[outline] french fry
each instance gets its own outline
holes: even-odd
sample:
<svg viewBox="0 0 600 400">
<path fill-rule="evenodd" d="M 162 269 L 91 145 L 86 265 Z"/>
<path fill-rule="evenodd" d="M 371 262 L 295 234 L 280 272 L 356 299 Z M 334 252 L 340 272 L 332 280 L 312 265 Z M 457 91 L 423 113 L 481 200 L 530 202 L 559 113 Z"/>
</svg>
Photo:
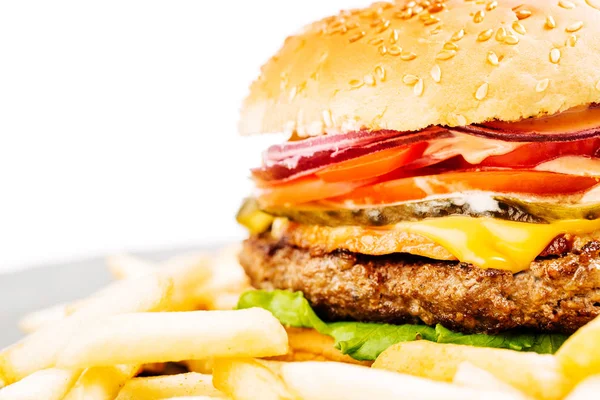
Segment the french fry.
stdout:
<svg viewBox="0 0 600 400">
<path fill-rule="evenodd" d="M 153 273 L 158 268 L 155 264 L 134 256 L 127 254 L 117 254 L 107 258 L 106 263 L 109 270 L 113 277 L 118 280 L 136 278 Z"/>
<path fill-rule="evenodd" d="M 223 310 L 232 309 L 236 306 L 240 295 L 244 292 L 252 289 L 249 283 L 249 280 L 236 258 L 240 250 L 239 245 L 225 247 L 216 253 L 211 262 L 212 275 L 205 285 L 199 286 L 196 295 L 201 305 L 211 310 Z"/>
<path fill-rule="evenodd" d="M 131 279 L 115 282 L 104 288 L 87 298 L 73 303 L 67 307 L 67 315 L 99 316 L 142 311 L 160 311 L 169 309 L 173 301 L 175 289 L 175 283 L 173 278 L 169 276 L 151 275 L 147 275 L 139 278 Z M 164 293 L 162 297 L 157 297 L 157 293 Z"/>
<path fill-rule="evenodd" d="M 600 342 L 598 339 L 600 336 L 600 318 L 597 317 L 574 333 L 557 351 L 556 356 L 566 375 L 570 376 L 576 381 L 581 381 L 592 375 L 600 374 Z"/>
<path fill-rule="evenodd" d="M 210 357 L 228 357 L 251 356 L 260 357 L 286 354 L 288 346 L 287 334 L 279 322 L 270 312 L 257 308 L 244 310 L 230 311 L 204 311 L 169 313 L 141 313 L 120 315 L 99 319 L 77 332 L 58 358 L 57 366 L 73 368 L 79 367 L 106 366 L 117 364 L 142 364 L 152 362 L 178 361 L 192 359 L 202 359 Z"/>
<path fill-rule="evenodd" d="M 59 304 L 57 305 L 27 314 L 19 320 L 19 327 L 22 332 L 27 333 L 32 333 L 49 324 L 64 319 L 67 315 L 67 304 Z"/>
<path fill-rule="evenodd" d="M 292 400 L 301 399 L 297 394 L 289 390 L 283 381 L 272 369 L 265 365 L 263 361 L 251 359 L 219 359 L 215 360 L 213 372 L 213 382 L 215 387 L 236 400 L 252 400 L 256 399 L 267 400 Z"/>
<path fill-rule="evenodd" d="M 287 386 L 298 393 L 303 399 L 312 400 L 339 399 L 354 400 L 371 398 L 378 399 L 395 399 L 402 398 L 414 400 L 468 400 L 472 399 L 505 400 L 525 400 L 524 396 L 514 396 L 509 394 L 483 390 L 477 390 L 440 382 L 432 381 L 417 377 L 350 364 L 333 362 L 301 362 L 299 363 L 279 363 L 277 371 L 283 379 Z"/>
<path fill-rule="evenodd" d="M 81 371 L 52 368 L 38 371 L 15 383 L 0 390 L 0 400 L 62 400 L 65 395 L 80 375 Z"/>
<path fill-rule="evenodd" d="M 139 371 L 140 367 L 131 365 L 121 365 L 113 367 L 100 367 L 90 368 L 84 371 L 68 394 L 64 398 L 64 400 L 114 400 L 125 383 L 135 375 Z"/>
<path fill-rule="evenodd" d="M 514 396 L 523 396 L 523 393 L 512 386 L 500 380 L 486 370 L 479 368 L 468 362 L 464 362 L 459 365 L 456 373 L 453 379 L 453 383 L 457 385 L 469 387 L 477 389 L 498 391 L 508 393 Z"/>
<path fill-rule="evenodd" d="M 19 380 L 34 372 L 55 366 L 58 355 L 69 342 L 74 333 L 95 322 L 99 317 L 119 313 L 153 311 L 157 309 L 162 309 L 170 303 L 173 286 L 173 279 L 150 275 L 139 279 L 110 291 L 117 297 L 111 298 L 106 291 L 97 298 L 82 305 L 75 310 L 73 315 L 62 320 L 48 325 L 0 352 L 0 381 L 10 384 Z"/>
<path fill-rule="evenodd" d="M 533 353 L 524 353 L 502 349 L 481 348 L 463 345 L 441 344 L 425 341 L 415 341 L 393 345 L 382 353 L 373 364 L 373 368 L 384 369 L 428 378 L 440 381 L 451 382 L 460 364 L 467 361 L 475 366 L 491 373 L 499 379 L 533 397 L 548 400 L 560 399 L 567 393 L 571 386 L 569 380 L 562 374 L 556 359 L 550 355 L 541 355 Z"/>
<path fill-rule="evenodd" d="M 600 375 L 595 375 L 587 378 L 583 381 L 578 384 L 574 389 L 564 400 L 586 400 L 598 398 L 600 391 Z"/>
<path fill-rule="evenodd" d="M 127 382 L 121 391 L 118 395 L 117 400 L 133 400 L 144 399 L 148 400 L 182 396 L 202 396 L 219 397 L 223 398 L 224 394 L 215 388 L 212 383 L 212 376 L 192 372 L 184 374 L 141 378 L 135 378 Z"/>
<path fill-rule="evenodd" d="M 168 311 L 188 311 L 197 309 L 200 303 L 198 291 L 206 285 L 213 272 L 210 259 L 205 253 L 191 253 L 174 257 L 157 266 L 130 255 L 120 255 L 107 258 L 107 264 L 109 269 L 116 277 L 125 281 L 147 275 L 153 275 L 172 279 L 174 283 L 173 297 Z"/>
<path fill-rule="evenodd" d="M 236 399 L 252 399 L 256 398 L 275 399 L 333 400 L 394 399 L 429 400 L 469 400 L 473 399 L 504 400 L 524 400 L 524 396 L 514 396 L 509 394 L 461 387 L 446 383 L 431 381 L 421 378 L 352 364 L 333 362 L 284 362 L 257 360 L 231 359 L 233 360 L 216 360 L 215 365 L 213 382 L 217 388 Z M 261 393 L 260 397 L 254 397 L 254 392 Z M 250 387 L 249 391 L 244 389 Z"/>
<path fill-rule="evenodd" d="M 183 362 L 183 363 L 190 372 L 195 372 L 205 374 L 211 374 L 213 369 L 214 359 L 212 358 L 208 358 L 201 360 L 187 360 Z"/>
<path fill-rule="evenodd" d="M 158 275 L 172 279 L 174 284 L 172 303 L 169 311 L 189 311 L 198 309 L 200 303 L 197 292 L 200 288 L 204 287 L 209 280 L 213 271 L 210 265 L 210 258 L 203 254 L 189 254 L 175 257 L 165 262 L 164 266 L 157 272 Z"/>
<path fill-rule="evenodd" d="M 285 355 L 273 358 L 281 361 L 338 361 L 369 366 L 373 363 L 369 361 L 358 361 L 347 355 L 342 354 L 339 350 L 334 347 L 334 340 L 329 336 L 321 334 L 314 329 L 292 328 L 286 328 L 288 336 L 290 351 Z"/>
</svg>

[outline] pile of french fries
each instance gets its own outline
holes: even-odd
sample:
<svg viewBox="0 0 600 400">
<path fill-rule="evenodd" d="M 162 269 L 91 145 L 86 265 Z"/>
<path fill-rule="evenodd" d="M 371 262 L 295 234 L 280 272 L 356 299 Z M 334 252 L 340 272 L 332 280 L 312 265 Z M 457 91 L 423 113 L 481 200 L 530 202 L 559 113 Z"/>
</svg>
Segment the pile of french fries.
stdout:
<svg viewBox="0 0 600 400">
<path fill-rule="evenodd" d="M 420 341 L 397 344 L 384 351 L 373 364 L 338 362 L 352 360 L 333 349 L 333 341 L 310 331 L 284 328 L 268 311 L 261 309 L 234 310 L 239 294 L 251 288 L 235 257 L 236 249 L 228 248 L 215 255 L 188 255 L 174 258 L 158 265 L 126 255 L 110 257 L 107 264 L 117 281 L 87 298 L 39 311 L 23 317 L 20 326 L 29 336 L 0 352 L 0 400 L 248 399 L 430 399 L 434 400 L 497 399 L 566 399 L 571 400 L 600 398 L 600 319 L 595 320 L 573 335 L 554 356 Z"/>
</svg>

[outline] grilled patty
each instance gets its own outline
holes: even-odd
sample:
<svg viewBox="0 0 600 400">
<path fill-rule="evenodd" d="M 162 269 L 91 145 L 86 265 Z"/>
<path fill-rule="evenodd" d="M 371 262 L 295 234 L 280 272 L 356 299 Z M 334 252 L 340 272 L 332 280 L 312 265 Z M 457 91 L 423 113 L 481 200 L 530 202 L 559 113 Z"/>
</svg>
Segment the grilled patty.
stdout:
<svg viewBox="0 0 600 400">
<path fill-rule="evenodd" d="M 287 289 L 303 292 L 319 316 L 329 321 L 354 320 L 366 322 L 411 323 L 423 322 L 430 325 L 440 323 L 453 330 L 469 333 L 476 332 L 495 333 L 511 329 L 529 329 L 537 331 L 571 333 L 600 314 L 600 241 L 592 241 L 558 256 L 541 257 L 532 263 L 530 269 L 516 274 L 506 271 L 478 268 L 468 264 L 451 261 L 440 261 L 404 254 L 372 256 L 343 251 L 327 253 L 300 248 L 289 244 L 283 239 L 274 239 L 267 233 L 245 240 L 240 260 L 254 287 L 264 289 Z"/>
</svg>

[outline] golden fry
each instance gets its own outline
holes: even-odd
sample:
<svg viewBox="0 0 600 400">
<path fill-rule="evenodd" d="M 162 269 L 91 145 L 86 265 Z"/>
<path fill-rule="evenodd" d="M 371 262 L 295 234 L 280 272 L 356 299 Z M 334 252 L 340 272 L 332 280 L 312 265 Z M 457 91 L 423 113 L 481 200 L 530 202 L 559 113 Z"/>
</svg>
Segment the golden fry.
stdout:
<svg viewBox="0 0 600 400">
<path fill-rule="evenodd" d="M 223 393 L 216 389 L 212 383 L 212 376 L 192 372 L 183 374 L 142 378 L 135 378 L 127 382 L 119 394 L 116 400 L 133 400 L 144 399 L 148 400 L 182 396 L 197 396 L 224 397 Z"/>
<path fill-rule="evenodd" d="M 0 400 L 62 400 L 65 395 L 75 382 L 79 376 L 81 372 L 80 370 L 68 370 L 52 368 L 38 371 L 15 383 L 0 390 Z"/>
<path fill-rule="evenodd" d="M 523 396 L 523 393 L 512 386 L 500 380 L 491 373 L 485 370 L 475 366 L 469 362 L 462 362 L 459 366 L 453 379 L 453 383 L 462 386 L 485 390 L 491 390 L 508 393 L 514 396 Z"/>
<path fill-rule="evenodd" d="M 64 400 L 114 400 L 125 383 L 135 375 L 140 370 L 139 366 L 126 365 L 111 367 L 97 367 L 87 369 L 79 378 Z"/>
<path fill-rule="evenodd" d="M 54 306 L 53 306 L 27 314 L 19 320 L 19 328 L 25 333 L 32 333 L 47 325 L 64 319 L 67 315 L 67 304 L 59 304 Z"/>
<path fill-rule="evenodd" d="M 488 371 L 499 379 L 533 397 L 543 399 L 560 399 L 569 391 L 570 383 L 562 374 L 555 357 L 548 355 L 541 355 L 533 353 L 524 353 L 502 349 L 481 348 L 463 345 L 441 344 L 425 341 L 416 341 L 396 344 L 384 351 L 374 363 L 373 367 L 424 377 L 440 381 L 451 382 L 455 375 L 460 364 L 466 361 L 481 369 Z"/>
<path fill-rule="evenodd" d="M 147 276 L 101 292 L 96 298 L 84 301 L 74 311 L 73 315 L 55 323 L 46 326 L 0 352 L 0 380 L 8 384 L 15 382 L 37 371 L 55 366 L 58 355 L 69 342 L 75 333 L 94 323 L 102 316 L 122 313 L 151 311 L 165 307 L 170 303 L 173 286 L 172 279 L 154 276 Z M 110 294 L 119 297 L 109 297 Z"/>
<path fill-rule="evenodd" d="M 228 311 L 204 311 L 169 313 L 143 313 L 119 315 L 97 320 L 80 330 L 72 338 L 69 344 L 60 355 L 57 365 L 70 368 L 98 366 L 108 366 L 116 364 L 137 364 L 217 357 L 255 356 L 259 357 L 285 354 L 288 348 L 287 335 L 280 323 L 266 310 L 255 308 L 246 310 Z"/>
<path fill-rule="evenodd" d="M 576 381 L 581 381 L 592 375 L 600 374 L 600 340 L 597 339 L 600 337 L 600 318 L 598 317 L 574 333 L 561 347 L 557 352 L 556 356 L 566 375 L 570 376 Z"/>
<path fill-rule="evenodd" d="M 577 385 L 574 389 L 564 400 L 588 400 L 598 398 L 600 391 L 600 375 L 595 375 L 589 377 Z"/>
<path fill-rule="evenodd" d="M 301 399 L 297 394 L 289 390 L 286 385 L 276 373 L 272 369 L 265 365 L 263 361 L 251 359 L 220 359 L 215 360 L 213 374 L 213 382 L 216 388 L 228 395 L 237 400 L 252 400 L 256 399 L 267 400 L 297 400 Z"/>
</svg>

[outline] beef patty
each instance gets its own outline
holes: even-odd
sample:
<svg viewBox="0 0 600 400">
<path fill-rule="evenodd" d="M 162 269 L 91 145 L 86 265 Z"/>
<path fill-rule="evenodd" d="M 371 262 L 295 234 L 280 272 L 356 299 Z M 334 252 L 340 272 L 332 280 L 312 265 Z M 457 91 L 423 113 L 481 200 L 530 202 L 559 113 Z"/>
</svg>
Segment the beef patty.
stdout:
<svg viewBox="0 0 600 400">
<path fill-rule="evenodd" d="M 410 323 L 423 322 L 430 325 L 438 323 L 456 331 L 496 333 L 504 330 L 522 328 L 538 331 L 571 333 L 600 314 L 600 241 L 591 241 L 579 248 L 558 256 L 539 258 L 531 264 L 530 269 L 516 274 L 506 271 L 478 268 L 468 264 L 450 261 L 439 261 L 403 254 L 371 256 L 343 251 L 324 253 L 296 247 L 267 233 L 245 240 L 240 260 L 254 287 L 262 289 L 287 289 L 303 292 L 319 316 L 329 321 L 352 320 L 367 322 Z"/>
</svg>

